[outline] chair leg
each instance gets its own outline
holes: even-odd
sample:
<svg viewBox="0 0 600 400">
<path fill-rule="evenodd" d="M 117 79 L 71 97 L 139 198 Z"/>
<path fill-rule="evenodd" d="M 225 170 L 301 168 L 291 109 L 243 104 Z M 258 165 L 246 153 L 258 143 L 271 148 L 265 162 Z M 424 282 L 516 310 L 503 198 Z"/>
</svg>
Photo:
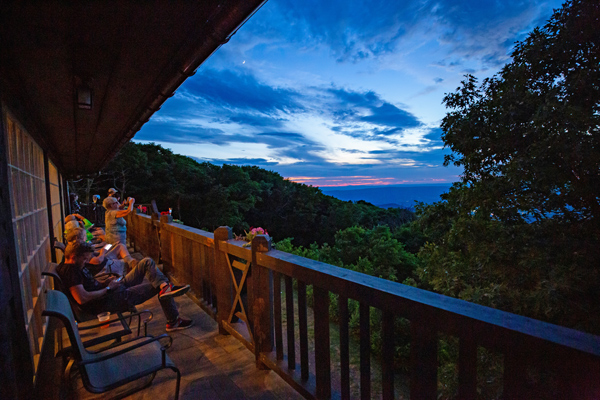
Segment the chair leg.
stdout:
<svg viewBox="0 0 600 400">
<path fill-rule="evenodd" d="M 181 374 L 178 368 L 174 367 L 169 367 L 174 371 L 175 371 L 177 375 L 176 386 L 175 396 L 175 400 L 178 400 L 179 395 L 180 387 Z"/>
<path fill-rule="evenodd" d="M 65 369 L 64 369 L 62 377 L 63 383 L 63 387 L 65 388 L 66 394 L 66 398 L 69 399 L 73 399 L 74 397 L 74 391 L 72 387 L 70 378 L 71 376 L 71 370 L 74 364 L 74 359 L 70 358 Z"/>
</svg>

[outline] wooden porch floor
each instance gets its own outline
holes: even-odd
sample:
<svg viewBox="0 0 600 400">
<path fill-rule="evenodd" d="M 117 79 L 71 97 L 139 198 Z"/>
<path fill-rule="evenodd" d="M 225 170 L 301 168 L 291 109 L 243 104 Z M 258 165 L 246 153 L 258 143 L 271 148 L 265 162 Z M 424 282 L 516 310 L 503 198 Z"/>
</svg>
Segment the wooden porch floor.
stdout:
<svg viewBox="0 0 600 400">
<path fill-rule="evenodd" d="M 166 352 L 180 370 L 182 375 L 179 399 L 299 399 L 303 398 L 273 371 L 258 370 L 255 366 L 254 355 L 234 337 L 219 335 L 217 323 L 186 295 L 176 299 L 181 315 L 193 320 L 195 325 L 186 330 L 170 332 L 174 344 Z M 146 400 L 173 399 L 176 380 L 176 374 L 168 369 L 159 372 L 150 387 L 126 398 L 127 399 Z M 166 321 L 159 304 L 158 299 L 156 297 L 138 306 L 138 310 L 147 309 L 153 312 L 154 318 L 148 325 L 148 334 L 155 336 L 164 334 Z M 78 373 L 74 370 L 70 376 L 75 399 L 101 399 L 116 396 L 127 387 L 100 395 L 91 394 L 84 389 Z"/>
</svg>

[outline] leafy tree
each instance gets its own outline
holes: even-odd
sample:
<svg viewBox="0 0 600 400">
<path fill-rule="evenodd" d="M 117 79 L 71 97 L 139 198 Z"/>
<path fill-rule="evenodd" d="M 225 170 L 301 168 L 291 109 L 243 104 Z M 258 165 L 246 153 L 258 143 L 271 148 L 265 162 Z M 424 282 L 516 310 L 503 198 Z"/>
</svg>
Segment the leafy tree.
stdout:
<svg viewBox="0 0 600 400">
<path fill-rule="evenodd" d="M 573 0 L 564 4 L 543 28 L 537 28 L 522 42 L 517 44 L 512 55 L 513 59 L 500 73 L 479 85 L 474 77 L 468 76 L 457 91 L 446 96 L 444 102 L 451 110 L 442 122 L 444 143 L 454 152 L 444 160 L 464 168 L 462 181 L 454 185 L 441 202 L 421 209 L 418 224 L 431 242 L 419 253 L 426 266 L 419 270 L 422 285 L 446 294 L 561 324 L 599 333 L 597 293 L 600 289 L 600 275 L 597 264 L 600 254 L 600 196 L 600 47 L 600 2 L 587 0 Z"/>
<path fill-rule="evenodd" d="M 444 119 L 442 125 L 444 143 L 454 151 L 446 160 L 464 168 L 463 182 L 469 185 L 468 195 L 473 206 L 507 221 L 529 219 L 541 220 L 551 218 L 572 222 L 590 221 L 595 226 L 600 215 L 600 205 L 597 188 L 600 184 L 600 33 L 598 28 L 600 3 L 588 0 L 578 0 L 566 3 L 564 7 L 556 12 L 545 28 L 536 28 L 525 41 L 518 43 L 512 55 L 513 61 L 504 67 L 500 74 L 484 81 L 478 88 L 476 78 L 468 76 L 456 93 L 448 94 L 443 101 L 451 110 Z"/>
</svg>

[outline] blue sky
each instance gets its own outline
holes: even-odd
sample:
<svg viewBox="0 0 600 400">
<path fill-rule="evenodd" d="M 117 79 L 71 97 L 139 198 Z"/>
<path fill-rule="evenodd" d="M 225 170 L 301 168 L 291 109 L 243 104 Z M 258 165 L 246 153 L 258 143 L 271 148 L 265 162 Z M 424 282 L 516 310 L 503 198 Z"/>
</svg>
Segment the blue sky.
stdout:
<svg viewBox="0 0 600 400">
<path fill-rule="evenodd" d="M 529 0 L 405 1 L 269 0 L 240 30 L 190 77 L 138 133 L 134 141 L 159 143 L 177 153 L 218 164 L 255 165 L 278 172 L 285 178 L 315 186 L 378 185 L 448 183 L 458 180 L 461 171 L 455 167 L 442 167 L 444 150 L 439 125 L 446 112 L 442 102 L 445 93 L 454 92 L 467 72 L 481 79 L 496 74 L 507 61 L 515 41 L 524 39 L 533 28 L 544 24 L 561 2 Z"/>
</svg>

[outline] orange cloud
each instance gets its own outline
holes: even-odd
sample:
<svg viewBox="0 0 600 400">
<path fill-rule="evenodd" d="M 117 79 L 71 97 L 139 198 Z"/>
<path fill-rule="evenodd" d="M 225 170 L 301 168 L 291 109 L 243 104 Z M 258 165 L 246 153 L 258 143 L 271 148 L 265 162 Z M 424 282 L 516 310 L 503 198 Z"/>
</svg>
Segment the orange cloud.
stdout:
<svg viewBox="0 0 600 400">
<path fill-rule="evenodd" d="M 435 179 L 433 178 L 425 180 L 404 180 L 391 177 L 381 178 L 383 177 L 367 176 L 348 176 L 326 177 L 304 177 L 287 177 L 286 179 L 295 182 L 318 187 L 331 187 L 354 186 L 383 186 L 390 185 L 413 184 L 442 183 L 451 182 L 446 179 Z"/>
</svg>

